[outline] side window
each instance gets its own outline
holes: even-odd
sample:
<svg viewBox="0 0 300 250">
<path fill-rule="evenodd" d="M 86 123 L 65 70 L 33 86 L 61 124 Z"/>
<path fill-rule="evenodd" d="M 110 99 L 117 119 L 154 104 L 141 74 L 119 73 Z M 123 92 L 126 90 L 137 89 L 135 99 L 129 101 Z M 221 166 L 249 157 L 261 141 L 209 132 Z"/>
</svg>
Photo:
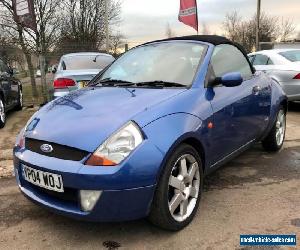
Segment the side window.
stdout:
<svg viewBox="0 0 300 250">
<path fill-rule="evenodd" d="M 250 63 L 253 64 L 253 61 L 255 57 L 255 55 L 250 55 L 252 56 L 248 56 Z"/>
<path fill-rule="evenodd" d="M 255 60 L 253 62 L 254 67 L 256 65 L 267 65 L 268 63 L 269 57 L 261 54 L 256 54 Z"/>
<path fill-rule="evenodd" d="M 56 68 L 60 71 L 63 70 L 63 58 L 61 58 L 58 64 L 58 67 Z"/>
<path fill-rule="evenodd" d="M 268 59 L 267 65 L 274 65 L 273 61 L 269 58 Z"/>
<path fill-rule="evenodd" d="M 252 75 L 252 71 L 250 66 L 246 58 L 243 54 L 239 49 L 232 45 L 224 44 L 215 47 L 215 49 L 211 60 L 211 64 L 216 77 L 222 77 L 224 74 L 232 72 L 240 72 L 244 80 L 245 79 L 249 79 Z"/>
</svg>

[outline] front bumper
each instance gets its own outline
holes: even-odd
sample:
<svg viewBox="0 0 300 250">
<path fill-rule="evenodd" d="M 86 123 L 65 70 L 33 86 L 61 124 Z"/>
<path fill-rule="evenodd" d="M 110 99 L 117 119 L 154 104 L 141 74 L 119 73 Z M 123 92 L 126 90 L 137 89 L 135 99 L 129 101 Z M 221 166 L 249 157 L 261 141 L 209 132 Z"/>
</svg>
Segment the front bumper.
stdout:
<svg viewBox="0 0 300 250">
<path fill-rule="evenodd" d="M 80 208 L 79 196 L 76 191 L 77 201 L 63 200 L 52 195 L 36 187 L 22 179 L 22 177 L 17 177 L 19 181 L 19 187 L 22 193 L 30 200 L 39 205 L 41 205 L 49 210 L 62 215 L 76 219 L 91 221 L 108 222 L 133 220 L 146 217 L 149 212 L 155 186 L 151 186 L 133 189 L 109 191 L 103 191 L 102 195 L 94 208 L 91 212 L 83 212 Z"/>
<path fill-rule="evenodd" d="M 101 221 L 105 222 L 112 221 L 124 221 L 142 218 L 148 216 L 156 185 L 156 178 L 159 167 L 162 160 L 162 153 L 149 145 L 138 149 L 142 151 L 146 150 L 152 160 L 151 164 L 140 160 L 137 154 L 132 154 L 129 160 L 117 167 L 91 167 L 85 166 L 80 162 L 67 161 L 40 155 L 36 153 L 26 150 L 14 149 L 14 163 L 16 178 L 21 192 L 28 198 L 34 202 L 47 208 L 56 213 L 77 219 L 92 221 Z M 38 187 L 26 181 L 22 175 L 21 164 L 43 171 L 61 175 L 63 179 L 65 192 L 61 194 Z M 79 190 L 97 190 L 102 191 L 100 198 L 91 212 L 84 212 L 80 205 Z M 134 170 L 138 161 L 140 172 Z"/>
</svg>

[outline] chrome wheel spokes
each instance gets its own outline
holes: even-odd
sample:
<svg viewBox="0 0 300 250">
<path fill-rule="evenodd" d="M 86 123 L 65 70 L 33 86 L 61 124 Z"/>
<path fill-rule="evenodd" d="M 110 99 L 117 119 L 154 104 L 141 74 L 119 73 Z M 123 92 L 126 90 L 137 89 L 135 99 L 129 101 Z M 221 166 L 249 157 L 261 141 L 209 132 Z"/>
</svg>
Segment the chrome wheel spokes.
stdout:
<svg viewBox="0 0 300 250">
<path fill-rule="evenodd" d="M 23 107 L 23 95 L 21 90 L 20 89 L 19 98 L 20 106 Z"/>
<path fill-rule="evenodd" d="M 176 162 L 172 170 L 171 175 L 169 179 L 168 200 L 169 210 L 172 216 L 175 220 L 179 222 L 183 221 L 189 217 L 192 213 L 196 205 L 199 194 L 200 186 L 200 173 L 198 164 L 195 158 L 191 154 L 187 154 L 180 157 Z"/>
<path fill-rule="evenodd" d="M 277 120 L 276 123 L 276 142 L 279 147 L 282 143 L 283 143 L 285 134 L 286 126 L 286 118 L 285 114 L 283 110 L 281 110 L 278 114 Z"/>
<path fill-rule="evenodd" d="M 5 121 L 5 117 L 6 119 L 5 114 L 5 110 L 4 105 L 1 99 L 0 100 L 0 119 L 3 124 Z"/>
</svg>

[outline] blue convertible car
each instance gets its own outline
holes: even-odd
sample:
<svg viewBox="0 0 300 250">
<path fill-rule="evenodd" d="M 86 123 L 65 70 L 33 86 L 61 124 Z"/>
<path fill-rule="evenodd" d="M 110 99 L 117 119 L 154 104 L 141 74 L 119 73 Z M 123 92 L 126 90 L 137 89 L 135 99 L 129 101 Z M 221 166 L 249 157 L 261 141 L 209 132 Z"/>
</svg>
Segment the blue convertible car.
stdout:
<svg viewBox="0 0 300 250">
<path fill-rule="evenodd" d="M 14 163 L 17 182 L 23 194 L 31 200 L 57 213 L 79 219 L 94 221 L 112 221 L 131 220 L 146 217 L 156 225 L 169 230 L 180 230 L 191 222 L 197 211 L 203 188 L 203 177 L 257 142 L 261 142 L 266 151 L 277 151 L 283 146 L 286 124 L 287 99 L 279 85 L 262 73 L 256 73 L 242 48 L 223 37 L 213 36 L 189 36 L 151 42 L 130 50 L 92 80 L 88 87 L 52 101 L 35 113 L 18 136 L 14 152 Z"/>
</svg>

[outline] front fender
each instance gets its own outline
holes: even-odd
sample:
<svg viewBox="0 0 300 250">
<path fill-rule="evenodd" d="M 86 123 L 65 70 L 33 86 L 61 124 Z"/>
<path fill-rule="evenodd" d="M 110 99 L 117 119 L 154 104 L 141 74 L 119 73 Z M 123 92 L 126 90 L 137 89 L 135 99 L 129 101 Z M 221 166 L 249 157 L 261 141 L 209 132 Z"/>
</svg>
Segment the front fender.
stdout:
<svg viewBox="0 0 300 250">
<path fill-rule="evenodd" d="M 196 138 L 200 142 L 200 133 L 203 122 L 201 119 L 193 115 L 186 113 L 177 113 L 169 115 L 160 118 L 150 123 L 143 128 L 143 130 L 148 139 L 153 143 L 164 156 L 164 158 L 158 170 L 157 182 L 164 165 L 166 161 L 177 146 L 185 140 L 191 138 Z"/>
</svg>

